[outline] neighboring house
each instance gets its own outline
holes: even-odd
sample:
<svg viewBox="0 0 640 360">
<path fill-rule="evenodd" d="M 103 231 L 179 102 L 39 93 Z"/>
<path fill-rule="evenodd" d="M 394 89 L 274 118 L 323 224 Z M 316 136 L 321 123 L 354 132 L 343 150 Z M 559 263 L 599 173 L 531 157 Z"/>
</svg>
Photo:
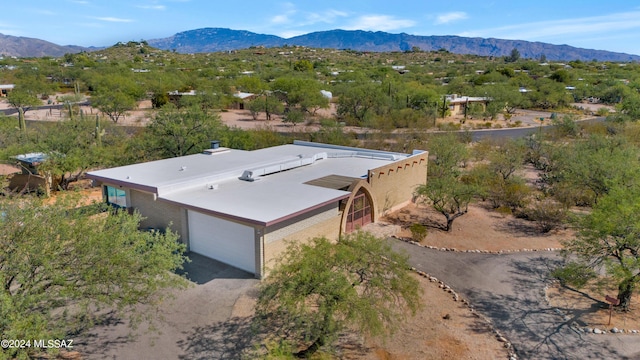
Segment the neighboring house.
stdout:
<svg viewBox="0 0 640 360">
<path fill-rule="evenodd" d="M 459 96 L 456 94 L 446 95 L 446 99 L 449 105 L 451 116 L 461 115 L 465 115 L 466 108 L 473 103 L 480 104 L 485 111 L 486 105 L 490 98 L 483 97 L 479 97 Z"/>
<path fill-rule="evenodd" d="M 0 84 L 0 97 L 6 97 L 10 91 L 14 89 L 15 85 L 13 84 Z"/>
<path fill-rule="evenodd" d="M 235 101 L 233 101 L 229 108 L 232 109 L 240 110 L 244 110 L 245 108 L 245 103 L 254 99 L 259 96 L 256 94 L 241 92 L 237 92 L 233 94 L 234 98 Z"/>
<path fill-rule="evenodd" d="M 21 172 L 11 176 L 9 184 L 9 189 L 19 192 L 24 191 L 42 191 L 48 196 L 52 188 L 58 185 L 56 184 L 50 174 L 39 171 L 38 167 L 45 161 L 48 159 L 48 155 L 44 153 L 29 153 L 15 156 L 11 158 L 16 161 L 17 166 L 20 168 Z"/>
<path fill-rule="evenodd" d="M 197 94 L 196 90 L 191 90 L 187 92 L 181 92 L 177 90 L 173 91 L 167 92 L 169 101 L 175 105 L 179 105 L 181 99 L 185 96 L 196 96 Z"/>
<path fill-rule="evenodd" d="M 428 153 L 423 151 L 406 154 L 296 141 L 292 144 L 251 151 L 222 148 L 212 142 L 212 148 L 198 154 L 90 172 L 86 176 L 102 187 L 105 200 L 115 206 L 139 211 L 145 218 L 140 227 L 162 229 L 170 225 L 179 235 L 190 251 L 204 255 L 252 273 L 258 278 L 263 278 L 276 257 L 286 248 L 288 241 L 305 241 L 314 237 L 323 236 L 335 240 L 342 234 L 351 232 L 410 202 L 416 187 L 426 181 Z"/>
</svg>

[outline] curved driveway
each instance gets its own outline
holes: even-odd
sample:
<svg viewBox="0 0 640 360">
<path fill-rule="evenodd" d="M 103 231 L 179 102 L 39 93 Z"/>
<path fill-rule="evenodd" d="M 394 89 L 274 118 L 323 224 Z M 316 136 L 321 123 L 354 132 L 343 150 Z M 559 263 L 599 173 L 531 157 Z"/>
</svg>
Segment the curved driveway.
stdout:
<svg viewBox="0 0 640 360">
<path fill-rule="evenodd" d="M 408 254 L 411 265 L 443 281 L 474 306 L 476 310 L 489 318 L 497 329 L 511 341 L 520 359 L 640 359 L 640 335 L 606 335 L 584 334 L 573 329 L 569 326 L 577 320 L 570 316 L 565 317 L 547 304 L 544 298 L 544 290 L 547 283 L 549 271 L 562 263 L 562 258 L 555 252 L 527 252 L 495 255 L 488 254 L 436 251 L 396 240 L 389 240 L 395 250 Z M 426 304 L 434 306 L 438 304 Z"/>
</svg>

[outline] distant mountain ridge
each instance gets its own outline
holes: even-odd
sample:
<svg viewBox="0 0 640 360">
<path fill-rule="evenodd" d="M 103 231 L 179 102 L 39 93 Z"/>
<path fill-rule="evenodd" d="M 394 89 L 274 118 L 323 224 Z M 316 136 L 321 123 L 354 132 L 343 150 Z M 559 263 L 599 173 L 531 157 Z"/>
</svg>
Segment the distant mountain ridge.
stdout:
<svg viewBox="0 0 640 360">
<path fill-rule="evenodd" d="M 76 53 L 84 51 L 92 51 L 98 49 L 71 45 L 63 46 L 59 45 L 43 40 L 33 38 L 12 36 L 0 34 L 0 55 L 22 57 L 43 57 L 48 56 L 57 57 L 62 56 L 67 53 Z"/>
<path fill-rule="evenodd" d="M 621 62 L 640 61 L 640 56 L 631 54 L 573 47 L 568 45 L 556 45 L 547 43 L 489 38 L 472 38 L 456 36 L 420 36 L 403 33 L 397 34 L 357 30 L 335 30 L 314 32 L 286 39 L 273 35 L 260 34 L 242 30 L 234 30 L 226 28 L 203 28 L 181 32 L 166 38 L 148 40 L 149 45 L 164 50 L 170 50 L 182 53 L 201 53 L 245 49 L 253 46 L 276 47 L 287 45 L 295 45 L 319 48 L 346 49 L 375 52 L 406 51 L 416 48 L 425 51 L 433 51 L 444 49 L 453 53 L 496 57 L 509 56 L 513 48 L 517 48 L 522 58 L 539 59 L 543 54 L 548 60 L 557 61 L 579 60 L 584 61 L 594 60 Z M 62 56 L 67 53 L 98 50 L 98 47 L 62 46 L 38 39 L 12 36 L 0 34 L 0 55 L 24 57 Z"/>
<path fill-rule="evenodd" d="M 173 50 L 183 53 L 212 52 L 242 49 L 257 46 L 273 47 L 287 45 L 297 45 L 318 48 L 350 49 L 360 51 L 384 52 L 393 51 L 408 51 L 415 47 L 425 51 L 445 49 L 453 53 L 500 57 L 509 55 L 515 47 L 524 58 L 539 58 L 543 55 L 550 60 L 574 60 L 589 61 L 594 60 L 623 62 L 640 61 L 640 56 L 636 55 L 599 50 L 587 49 L 569 46 L 519 40 L 509 40 L 490 38 L 472 38 L 456 36 L 420 36 L 403 33 L 397 34 L 356 30 L 335 30 L 315 32 L 286 39 L 277 36 L 253 33 L 248 31 L 219 28 L 204 28 L 179 33 L 169 38 L 151 40 L 147 42 L 152 46 L 167 50 Z"/>
</svg>

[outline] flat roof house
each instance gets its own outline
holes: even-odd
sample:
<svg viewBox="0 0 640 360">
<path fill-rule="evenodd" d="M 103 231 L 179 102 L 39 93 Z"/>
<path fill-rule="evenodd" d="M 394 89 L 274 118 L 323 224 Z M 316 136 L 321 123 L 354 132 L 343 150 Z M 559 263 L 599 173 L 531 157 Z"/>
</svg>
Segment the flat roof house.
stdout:
<svg viewBox="0 0 640 360">
<path fill-rule="evenodd" d="M 0 97 L 6 97 L 10 91 L 12 91 L 15 87 L 15 85 L 13 84 L 0 84 Z"/>
<path fill-rule="evenodd" d="M 449 107 L 452 116 L 461 115 L 465 115 L 466 108 L 472 103 L 476 103 L 481 104 L 482 107 L 485 108 L 488 101 L 492 99 L 485 97 L 479 97 L 459 96 L 456 94 L 446 95 L 446 99 L 449 105 Z"/>
<path fill-rule="evenodd" d="M 292 144 L 251 151 L 237 150 L 218 147 L 217 142 L 212 142 L 212 148 L 198 154 L 90 172 L 86 176 L 102 186 L 105 200 L 115 206 L 137 210 L 146 218 L 140 226 L 147 228 L 164 228 L 171 225 L 192 252 L 204 255 L 252 273 L 258 278 L 264 277 L 273 260 L 286 248 L 287 240 L 303 241 L 319 236 L 335 239 L 381 217 L 384 213 L 399 208 L 412 200 L 415 187 L 426 182 L 428 152 L 422 151 L 406 154 L 296 141 Z"/>
</svg>

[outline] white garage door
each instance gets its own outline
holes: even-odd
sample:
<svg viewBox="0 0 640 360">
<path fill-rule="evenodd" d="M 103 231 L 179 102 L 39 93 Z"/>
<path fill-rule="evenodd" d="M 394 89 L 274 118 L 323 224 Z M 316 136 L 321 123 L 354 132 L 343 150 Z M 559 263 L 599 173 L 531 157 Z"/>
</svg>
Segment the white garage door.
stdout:
<svg viewBox="0 0 640 360">
<path fill-rule="evenodd" d="M 190 210 L 189 209 L 188 214 L 189 232 L 190 250 L 194 252 L 228 264 L 255 274 L 255 254 L 254 231 L 252 227 L 242 225 Z"/>
</svg>

